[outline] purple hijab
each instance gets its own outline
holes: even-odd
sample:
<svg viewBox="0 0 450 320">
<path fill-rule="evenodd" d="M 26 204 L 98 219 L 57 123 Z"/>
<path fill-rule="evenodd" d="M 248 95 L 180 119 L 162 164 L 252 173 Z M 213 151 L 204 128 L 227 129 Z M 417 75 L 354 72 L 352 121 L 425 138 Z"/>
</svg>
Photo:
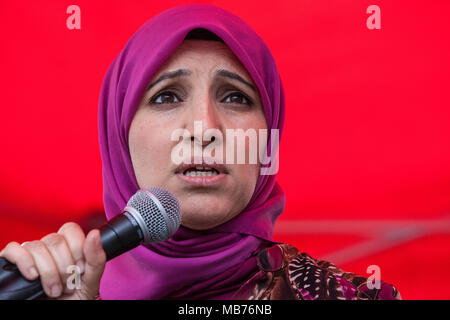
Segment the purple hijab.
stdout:
<svg viewBox="0 0 450 320">
<path fill-rule="evenodd" d="M 130 197 L 139 189 L 132 165 L 128 145 L 128 133 L 132 120 L 145 88 L 154 74 L 162 64 L 181 43 L 190 31 L 197 28 L 207 29 L 221 38 L 246 68 L 259 90 L 267 123 L 268 129 L 280 129 L 280 138 L 284 120 L 284 95 L 281 80 L 273 57 L 263 40 L 240 18 L 219 7 L 203 4 L 191 4 L 171 8 L 150 19 L 131 38 L 109 67 L 102 85 L 99 103 L 99 139 L 103 169 L 104 206 L 107 218 L 110 219 L 122 211 Z M 284 209 L 285 197 L 276 180 L 276 175 L 260 175 L 252 197 L 246 208 L 231 220 L 217 227 L 203 231 L 196 231 L 181 226 L 168 241 L 149 245 L 142 245 L 108 262 L 101 281 L 100 292 L 102 299 L 229 299 L 240 286 L 258 271 L 255 254 L 262 249 L 276 242 L 272 239 L 274 223 Z"/>
</svg>

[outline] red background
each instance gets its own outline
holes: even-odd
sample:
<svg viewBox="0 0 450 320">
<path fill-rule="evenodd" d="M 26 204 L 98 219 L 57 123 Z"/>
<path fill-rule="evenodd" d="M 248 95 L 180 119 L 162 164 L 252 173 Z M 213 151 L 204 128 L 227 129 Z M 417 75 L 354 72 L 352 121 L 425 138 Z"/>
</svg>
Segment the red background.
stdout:
<svg viewBox="0 0 450 320">
<path fill-rule="evenodd" d="M 450 2 L 444 0 L 420 1 L 353 1 L 297 0 L 290 1 L 194 1 L 214 4 L 229 10 L 247 21 L 266 42 L 274 55 L 285 87 L 287 112 L 285 131 L 281 144 L 279 180 L 287 195 L 286 209 L 279 220 L 275 234 L 277 240 L 286 241 L 315 257 L 331 259 L 343 269 L 366 275 L 368 265 L 379 265 L 382 279 L 397 286 L 404 299 L 449 299 L 450 231 L 450 100 L 449 96 L 450 50 L 448 15 Z M 101 83 L 108 66 L 134 32 L 149 18 L 170 7 L 192 1 L 79 1 L 74 2 L 58 1 L 0 1 L 1 138 L 0 143 L 0 247 L 13 240 L 22 241 L 36 239 L 56 230 L 66 221 L 77 221 L 88 229 L 101 223 L 102 201 L 101 165 L 97 134 L 97 105 Z M 81 30 L 70 30 L 66 27 L 67 7 L 76 3 L 81 9 Z M 377 4 L 381 10 L 381 30 L 369 30 L 366 26 L 367 6 Z"/>
</svg>

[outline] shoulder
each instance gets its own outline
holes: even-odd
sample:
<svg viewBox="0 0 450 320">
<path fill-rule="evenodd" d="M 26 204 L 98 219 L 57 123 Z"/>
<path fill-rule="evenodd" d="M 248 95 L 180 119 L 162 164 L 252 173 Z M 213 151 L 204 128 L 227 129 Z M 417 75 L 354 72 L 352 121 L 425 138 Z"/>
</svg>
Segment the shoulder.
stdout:
<svg viewBox="0 0 450 320">
<path fill-rule="evenodd" d="M 272 273 L 272 283 L 270 287 L 272 291 L 277 288 L 284 288 L 282 296 L 287 296 L 291 294 L 293 298 L 310 300 L 317 299 L 360 300 L 390 300 L 401 299 L 399 292 L 394 286 L 380 280 L 379 283 L 374 283 L 369 279 L 360 275 L 342 270 L 330 262 L 314 258 L 306 253 L 299 252 L 298 249 L 288 244 L 276 244 L 261 251 L 258 255 L 257 259 L 259 268 L 267 273 Z M 275 290 L 274 293 L 278 292 L 280 296 L 280 290 Z M 274 300 L 276 296 L 271 295 Z"/>
</svg>

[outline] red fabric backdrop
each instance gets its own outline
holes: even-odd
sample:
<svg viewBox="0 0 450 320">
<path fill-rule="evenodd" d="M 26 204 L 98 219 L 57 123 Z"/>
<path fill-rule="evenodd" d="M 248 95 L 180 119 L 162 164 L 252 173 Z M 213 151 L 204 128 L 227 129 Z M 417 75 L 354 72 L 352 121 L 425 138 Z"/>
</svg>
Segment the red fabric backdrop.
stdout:
<svg viewBox="0 0 450 320">
<path fill-rule="evenodd" d="M 450 2 L 442 0 L 423 1 L 327 1 L 323 0 L 267 1 L 194 1 L 218 5 L 242 17 L 265 39 L 277 61 L 285 88 L 287 107 L 286 131 L 281 145 L 279 181 L 287 195 L 287 204 L 276 230 L 275 238 L 292 244 L 318 258 L 329 258 L 344 269 L 366 275 L 368 265 L 379 265 L 382 279 L 397 286 L 405 299 L 450 299 L 450 280 L 446 277 L 450 263 L 450 100 L 449 96 L 450 50 L 448 15 Z M 59 1 L 30 2 L 20 1 L 1 1 L 0 6 L 1 133 L 0 188 L 0 248 L 11 240 L 22 241 L 40 238 L 69 220 L 81 222 L 87 229 L 101 222 L 102 198 L 101 166 L 97 135 L 97 104 L 101 82 L 109 64 L 134 32 L 149 18 L 167 8 L 192 1 L 125 1 L 121 2 L 80 0 L 75 2 Z M 77 4 L 81 10 L 81 30 L 69 30 L 66 26 L 67 6 Z M 369 30 L 366 25 L 368 5 L 377 4 L 381 10 L 381 30 Z"/>
</svg>

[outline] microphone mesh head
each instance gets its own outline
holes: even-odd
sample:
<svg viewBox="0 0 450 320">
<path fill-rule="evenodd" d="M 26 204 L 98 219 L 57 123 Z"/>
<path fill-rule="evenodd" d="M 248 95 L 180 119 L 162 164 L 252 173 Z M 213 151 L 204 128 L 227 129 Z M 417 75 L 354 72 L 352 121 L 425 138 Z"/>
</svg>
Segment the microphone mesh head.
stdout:
<svg viewBox="0 0 450 320">
<path fill-rule="evenodd" d="M 137 220 L 141 220 L 145 226 L 145 230 L 142 230 L 144 234 L 144 243 L 150 243 L 164 241 L 168 240 L 176 231 L 179 227 L 181 223 L 181 210 L 178 201 L 171 193 L 164 189 L 156 187 L 154 187 L 147 189 L 142 189 L 135 193 L 128 201 L 127 206 L 136 209 L 132 211 L 137 211 L 139 218 L 134 215 Z"/>
</svg>

